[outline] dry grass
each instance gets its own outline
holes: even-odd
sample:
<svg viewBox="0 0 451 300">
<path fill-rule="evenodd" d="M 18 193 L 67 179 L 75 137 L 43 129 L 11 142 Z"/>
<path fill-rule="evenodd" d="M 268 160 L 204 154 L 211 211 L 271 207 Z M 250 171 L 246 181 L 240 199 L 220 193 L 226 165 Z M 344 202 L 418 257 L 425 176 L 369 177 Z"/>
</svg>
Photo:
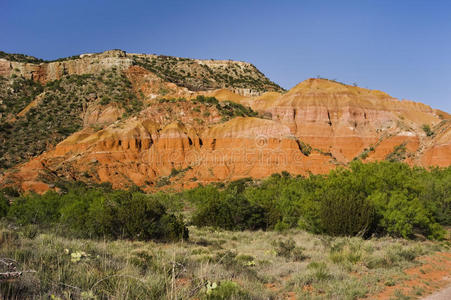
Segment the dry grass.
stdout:
<svg viewBox="0 0 451 300">
<path fill-rule="evenodd" d="M 302 231 L 279 232 L 233 232 L 191 227 L 191 240 L 177 243 L 163 243 L 128 241 L 100 241 L 69 239 L 51 234 L 38 234 L 34 239 L 4 228 L 0 237 L 0 257 L 7 257 L 15 260 L 19 270 L 36 271 L 26 273 L 18 280 L 1 284 L 2 296 L 20 299 L 29 298 L 93 299 L 97 298 L 122 299 L 285 299 L 289 294 L 301 299 L 356 299 L 375 293 L 405 277 L 403 270 L 418 264 L 416 257 L 448 249 L 447 245 L 431 242 L 419 242 L 388 238 L 364 240 L 359 238 L 334 238 L 310 234 Z"/>
</svg>

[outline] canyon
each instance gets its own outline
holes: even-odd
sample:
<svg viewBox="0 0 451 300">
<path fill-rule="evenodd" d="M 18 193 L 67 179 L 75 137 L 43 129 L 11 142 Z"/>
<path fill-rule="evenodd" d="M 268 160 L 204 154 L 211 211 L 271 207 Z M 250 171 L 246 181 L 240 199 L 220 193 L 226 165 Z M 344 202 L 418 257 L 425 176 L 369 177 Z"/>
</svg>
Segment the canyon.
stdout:
<svg viewBox="0 0 451 300">
<path fill-rule="evenodd" d="M 322 78 L 307 79 L 287 91 L 269 80 L 259 70 L 249 63 L 229 61 L 199 60 L 140 54 L 130 54 L 120 50 L 112 50 L 101 53 L 88 54 L 53 62 L 19 61 L 12 56 L 0 57 L 0 76 L 4 85 L 11 84 L 18 78 L 35 82 L 41 86 L 44 92 L 28 97 L 20 111 L 13 113 L 6 106 L 1 119 L 4 124 L 17 124 L 28 121 L 30 111 L 38 111 L 46 101 L 47 87 L 71 78 L 88 74 L 120 74 L 129 90 L 121 95 L 122 102 L 106 101 L 94 90 L 77 96 L 82 106 L 76 116 L 80 121 L 80 127 L 49 144 L 45 150 L 10 167 L 0 169 L 0 187 L 12 186 L 24 191 L 34 191 L 39 193 L 58 188 L 58 181 L 80 181 L 96 183 L 111 183 L 114 188 L 126 188 L 135 185 L 146 191 L 170 189 L 180 190 L 214 182 L 227 182 L 245 177 L 262 178 L 285 171 L 295 175 L 324 174 L 334 168 L 347 165 L 355 159 L 367 162 L 389 160 L 425 167 L 448 167 L 451 163 L 451 115 L 418 102 L 396 99 L 381 91 L 367 89 Z M 132 97 L 137 104 L 132 111 L 127 105 Z M 16 93 L 15 89 L 5 88 L 5 95 Z M 8 139 L 10 135 L 4 133 L 3 138 Z"/>
</svg>

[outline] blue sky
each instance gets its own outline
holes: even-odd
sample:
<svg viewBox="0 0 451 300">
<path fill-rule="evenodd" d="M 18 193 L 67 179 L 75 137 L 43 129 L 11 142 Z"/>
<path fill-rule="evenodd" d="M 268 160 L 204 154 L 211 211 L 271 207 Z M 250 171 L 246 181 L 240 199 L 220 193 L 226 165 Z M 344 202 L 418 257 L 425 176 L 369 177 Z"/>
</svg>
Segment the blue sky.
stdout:
<svg viewBox="0 0 451 300">
<path fill-rule="evenodd" d="M 272 80 L 286 88 L 290 88 L 299 82 L 311 77 L 320 76 L 387 92 L 395 97 L 423 102 L 451 113 L 451 1 L 441 0 L 364 0 L 256 1 L 236 0 L 220 1 L 175 0 L 156 1 L 44 0 L 40 1 L 0 0 L 1 51 L 23 53 L 46 59 L 51 59 L 83 53 L 119 48 L 130 52 L 153 53 L 196 58 L 230 59 L 248 61 L 255 65 Z"/>
</svg>

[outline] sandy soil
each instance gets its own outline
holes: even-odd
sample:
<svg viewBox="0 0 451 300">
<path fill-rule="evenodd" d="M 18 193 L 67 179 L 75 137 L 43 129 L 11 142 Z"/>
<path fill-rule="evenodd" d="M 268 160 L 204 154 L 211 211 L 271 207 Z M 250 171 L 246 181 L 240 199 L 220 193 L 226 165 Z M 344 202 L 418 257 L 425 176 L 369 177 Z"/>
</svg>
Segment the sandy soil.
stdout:
<svg viewBox="0 0 451 300">
<path fill-rule="evenodd" d="M 421 298 L 432 294 L 438 290 L 443 289 L 451 284 L 451 252 L 438 252 L 433 255 L 420 258 L 422 265 L 412 268 L 406 270 L 405 273 L 408 276 L 407 280 L 397 282 L 394 286 L 386 287 L 382 293 L 369 298 L 385 300 L 386 299 L 392 299 L 401 293 L 412 298 L 420 299 Z M 444 298 L 445 299 L 451 299 L 451 287 L 448 290 L 448 298 Z M 427 299 L 442 299 L 442 298 L 426 298 Z"/>
</svg>

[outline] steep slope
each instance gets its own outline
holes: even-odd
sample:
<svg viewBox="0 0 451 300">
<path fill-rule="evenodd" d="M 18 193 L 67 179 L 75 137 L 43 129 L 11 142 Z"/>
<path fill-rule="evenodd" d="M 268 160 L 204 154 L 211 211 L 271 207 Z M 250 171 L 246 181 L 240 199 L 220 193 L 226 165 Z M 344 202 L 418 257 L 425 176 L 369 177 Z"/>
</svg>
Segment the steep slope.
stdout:
<svg viewBox="0 0 451 300">
<path fill-rule="evenodd" d="M 131 83 L 125 75 L 117 71 L 109 70 L 95 75 L 91 74 L 79 75 L 65 75 L 61 79 L 48 82 L 45 86 L 20 77 L 6 79 L 0 77 L 1 108 L 0 119 L 0 169 L 7 168 L 35 156 L 52 147 L 70 135 L 86 126 L 103 126 L 140 110 L 143 104 L 133 92 Z"/>
<path fill-rule="evenodd" d="M 301 152 L 295 137 L 289 133 L 289 128 L 270 120 L 248 117 L 238 117 L 224 123 L 218 122 L 220 115 L 213 109 L 211 116 L 202 127 L 190 116 L 186 123 L 162 117 L 158 119 L 152 118 L 153 112 L 151 108 L 136 117 L 109 126 L 97 132 L 88 128 L 71 136 L 55 148 L 21 166 L 14 172 L 6 174 L 3 183 L 19 183 L 22 189 L 29 190 L 44 191 L 52 186 L 58 179 L 103 182 L 112 182 L 114 187 L 125 187 L 134 184 L 146 189 L 169 185 L 187 187 L 200 183 L 215 181 L 226 181 L 250 176 L 259 178 L 268 176 L 275 172 L 287 171 L 306 174 L 307 170 L 315 172 L 325 172 L 324 167 L 328 165 L 329 157 L 316 154 L 308 157 Z M 186 116 L 186 110 L 171 111 L 172 116 Z M 192 110 L 193 102 L 184 102 L 188 110 Z M 201 111 L 212 110 L 206 106 Z"/>
<path fill-rule="evenodd" d="M 128 54 L 120 50 L 112 50 L 101 53 L 80 55 L 51 61 L 46 61 L 25 55 L 0 52 L 0 139 L 2 143 L 0 147 L 0 170 L 7 168 L 31 158 L 54 146 L 69 135 L 87 126 L 101 127 L 136 112 L 142 107 L 144 102 L 163 96 L 167 98 L 191 98 L 197 95 L 185 86 L 198 90 L 210 90 L 217 86 L 239 90 L 243 93 L 257 94 L 268 89 L 282 90 L 249 63 L 226 61 L 207 61 L 152 55 Z M 247 89 L 243 89 L 242 80 L 252 80 L 253 84 L 246 85 Z M 225 72 L 230 72 L 234 74 L 223 78 Z"/>
<path fill-rule="evenodd" d="M 450 121 L 446 117 L 446 113 L 436 111 L 423 104 L 405 100 L 400 101 L 383 92 L 346 85 L 341 83 L 324 79 L 310 79 L 301 83 L 286 93 L 276 98 L 257 99 L 248 103 L 255 110 L 271 114 L 273 119 L 289 127 L 292 134 L 309 144 L 315 149 L 324 153 L 329 153 L 342 163 L 346 163 L 356 158 L 362 158 L 368 160 L 382 160 L 393 151 L 396 146 L 403 145 L 407 146 L 405 159 L 398 159 L 418 164 L 447 166 L 451 163 L 450 140 L 446 133 L 449 129 Z M 440 148 L 440 153 L 427 161 L 420 159 L 424 152 L 432 152 Z M 424 125 L 433 128 L 434 134 L 428 136 L 424 130 Z"/>
<path fill-rule="evenodd" d="M 240 62 L 228 60 L 202 60 L 156 55 L 145 55 L 131 54 L 134 63 L 154 73 L 158 76 L 165 80 L 187 88 L 193 91 L 199 91 L 226 88 L 234 91 L 239 94 L 248 96 L 253 95 L 257 95 L 267 91 L 284 91 L 281 87 L 267 79 L 254 65 L 244 62 Z"/>
</svg>

